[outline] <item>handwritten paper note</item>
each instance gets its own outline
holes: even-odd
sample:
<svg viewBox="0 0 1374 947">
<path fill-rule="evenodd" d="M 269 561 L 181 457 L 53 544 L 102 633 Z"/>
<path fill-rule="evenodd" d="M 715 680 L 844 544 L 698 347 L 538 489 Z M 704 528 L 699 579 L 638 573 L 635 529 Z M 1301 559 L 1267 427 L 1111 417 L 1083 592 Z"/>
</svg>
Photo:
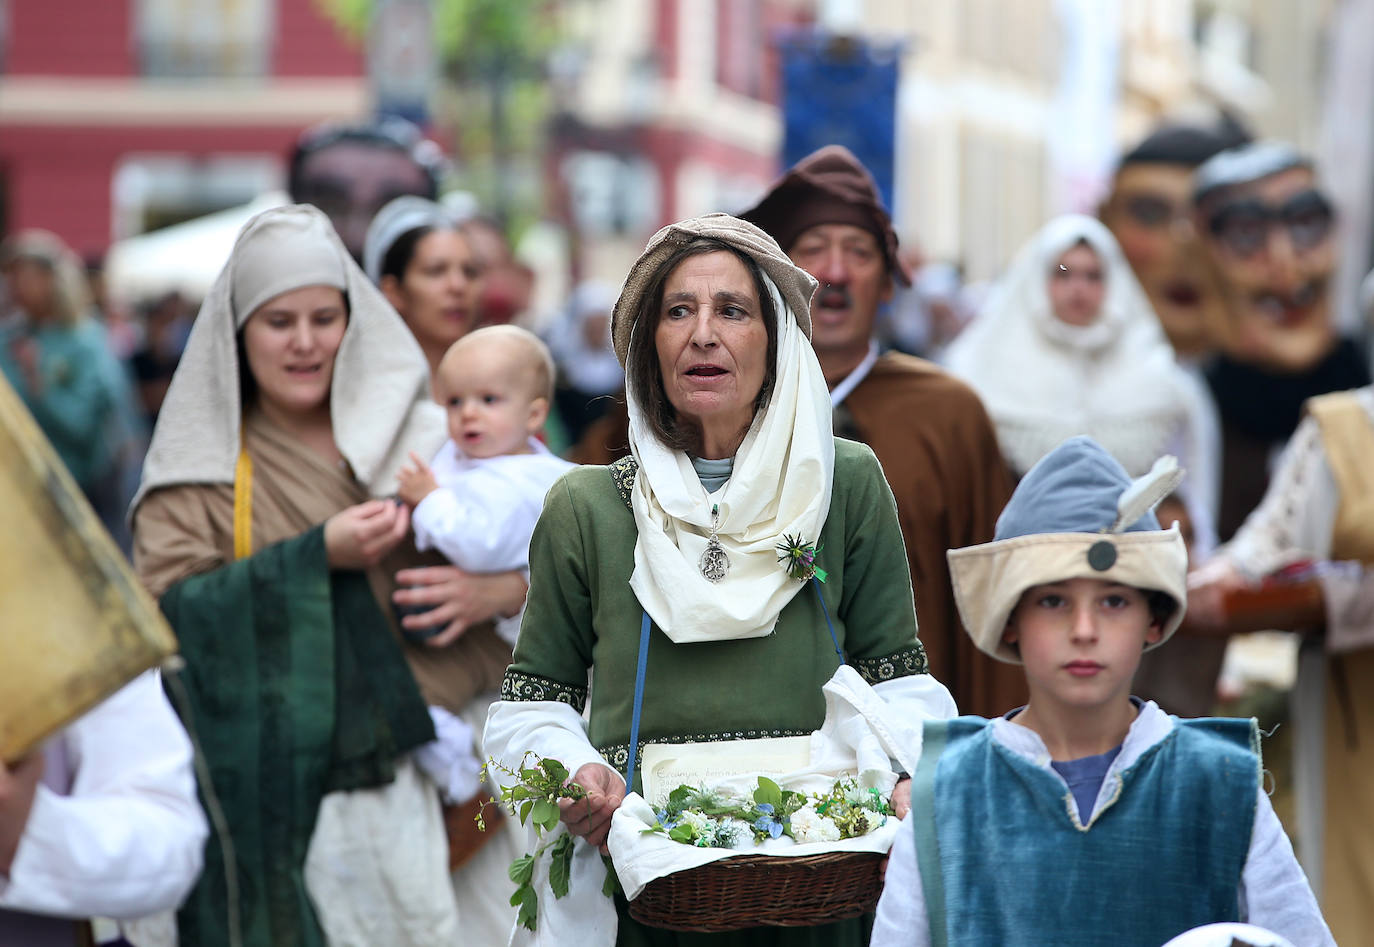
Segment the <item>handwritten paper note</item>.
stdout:
<svg viewBox="0 0 1374 947">
<path fill-rule="evenodd" d="M 649 744 L 644 747 L 642 762 L 644 797 L 653 807 L 664 805 L 669 793 L 680 785 L 707 786 L 734 776 L 759 775 L 774 777 L 806 768 L 810 763 L 810 736 L 799 736 L 702 743 L 668 744 Z"/>
</svg>

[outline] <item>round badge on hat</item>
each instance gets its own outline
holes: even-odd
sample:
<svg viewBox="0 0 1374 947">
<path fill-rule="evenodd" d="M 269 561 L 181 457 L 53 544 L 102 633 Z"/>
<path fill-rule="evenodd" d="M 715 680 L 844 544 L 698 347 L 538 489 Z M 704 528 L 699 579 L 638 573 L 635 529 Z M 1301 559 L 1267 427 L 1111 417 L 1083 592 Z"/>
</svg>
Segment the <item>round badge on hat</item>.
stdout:
<svg viewBox="0 0 1374 947">
<path fill-rule="evenodd" d="M 1116 563 L 1118 555 L 1115 545 L 1111 542 L 1104 539 L 1094 543 L 1087 551 L 1087 559 L 1090 566 L 1096 571 L 1105 572 Z"/>
</svg>

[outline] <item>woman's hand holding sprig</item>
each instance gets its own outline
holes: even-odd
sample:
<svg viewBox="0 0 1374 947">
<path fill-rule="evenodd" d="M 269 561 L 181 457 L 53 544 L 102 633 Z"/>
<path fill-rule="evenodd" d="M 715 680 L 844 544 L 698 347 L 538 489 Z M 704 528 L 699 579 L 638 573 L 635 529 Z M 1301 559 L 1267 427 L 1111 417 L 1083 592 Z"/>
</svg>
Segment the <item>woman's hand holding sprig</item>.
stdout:
<svg viewBox="0 0 1374 947">
<path fill-rule="evenodd" d="M 602 854 L 607 854 L 606 842 L 612 817 L 623 801 L 626 791 L 625 780 L 607 766 L 597 763 L 588 763 L 577 769 L 572 781 L 585 789 L 585 797 L 578 799 L 559 799 L 560 818 L 571 834 L 585 838 L 588 843 L 598 847 Z"/>
</svg>

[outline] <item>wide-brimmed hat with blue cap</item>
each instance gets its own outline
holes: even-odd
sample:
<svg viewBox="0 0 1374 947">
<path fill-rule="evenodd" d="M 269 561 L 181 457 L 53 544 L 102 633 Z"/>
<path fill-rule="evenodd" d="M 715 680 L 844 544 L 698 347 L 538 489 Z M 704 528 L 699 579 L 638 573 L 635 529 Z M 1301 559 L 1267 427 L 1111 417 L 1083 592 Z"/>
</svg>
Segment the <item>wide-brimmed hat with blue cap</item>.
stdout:
<svg viewBox="0 0 1374 947">
<path fill-rule="evenodd" d="M 1162 530 L 1152 508 L 1176 488 L 1184 473 L 1171 455 L 1159 459 L 1145 476 L 1133 481 L 1119 462 L 1094 440 L 1083 435 L 1067 439 L 1033 466 L 1022 480 L 998 520 L 993 542 L 947 551 L 957 606 L 966 628 L 979 650 L 1007 663 L 1021 663 L 1015 649 L 1002 641 L 1009 617 L 1025 591 L 1035 586 L 1077 578 L 1099 579 L 1169 595 L 1176 605 L 1153 648 L 1169 638 L 1181 623 L 1186 605 L 1187 550 L 1176 524 Z"/>
</svg>

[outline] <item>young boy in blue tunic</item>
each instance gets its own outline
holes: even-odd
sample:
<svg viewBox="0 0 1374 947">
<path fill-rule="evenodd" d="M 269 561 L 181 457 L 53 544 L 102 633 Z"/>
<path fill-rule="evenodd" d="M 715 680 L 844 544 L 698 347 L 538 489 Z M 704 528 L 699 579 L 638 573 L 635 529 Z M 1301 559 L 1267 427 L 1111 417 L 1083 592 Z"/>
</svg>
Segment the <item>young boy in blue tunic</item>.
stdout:
<svg viewBox="0 0 1374 947">
<path fill-rule="evenodd" d="M 1334 945 L 1301 869 L 1263 790 L 1255 722 L 1214 719 L 1180 720 L 1128 693 L 1142 651 L 1162 644 L 1179 626 L 1186 601 L 1186 552 L 1177 528 L 1162 529 L 1151 509 L 1182 477 L 1171 457 L 1134 484 L 1119 463 L 1093 440 L 1079 436 L 1061 444 L 1027 473 L 998 521 L 994 542 L 949 552 L 958 608 L 976 647 L 997 659 L 1023 665 L 1031 696 L 1026 706 L 996 720 L 968 717 L 926 723 L 921 759 L 912 782 L 912 809 L 892 850 L 871 942 L 876 947 L 899 945 L 1157 947 L 1185 930 L 1210 922 L 1240 920 L 1267 927 L 1301 945 Z"/>
</svg>

